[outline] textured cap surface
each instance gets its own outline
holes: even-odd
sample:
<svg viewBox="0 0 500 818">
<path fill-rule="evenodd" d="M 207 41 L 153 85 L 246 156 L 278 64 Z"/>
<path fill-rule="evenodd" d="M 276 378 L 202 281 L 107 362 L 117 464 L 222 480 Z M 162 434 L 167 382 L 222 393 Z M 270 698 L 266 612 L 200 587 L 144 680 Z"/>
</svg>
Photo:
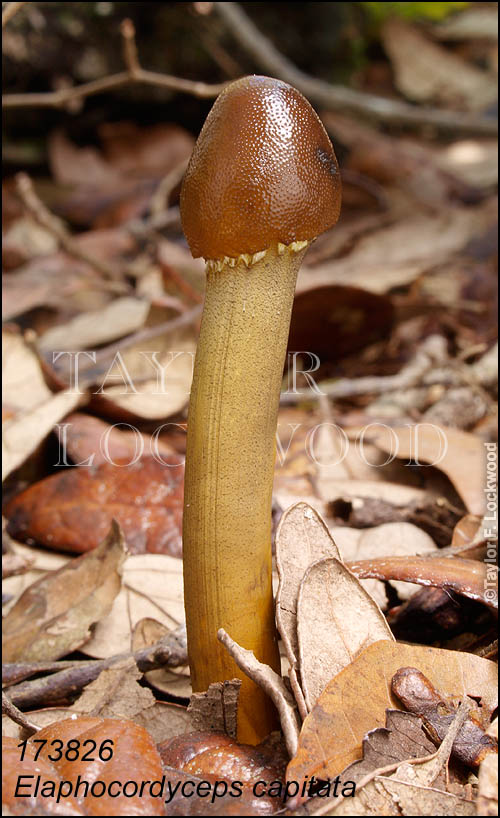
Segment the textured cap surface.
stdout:
<svg viewBox="0 0 500 818">
<path fill-rule="evenodd" d="M 340 212 L 341 186 L 338 164 L 329 138 L 315 111 L 301 93 L 286 83 L 263 76 L 249 76 L 232 83 L 218 97 L 206 120 L 195 147 L 185 176 L 181 193 L 181 215 L 183 228 L 193 256 L 215 259 L 259 252 L 278 242 L 287 245 L 295 241 L 310 240 L 336 223 Z"/>
</svg>

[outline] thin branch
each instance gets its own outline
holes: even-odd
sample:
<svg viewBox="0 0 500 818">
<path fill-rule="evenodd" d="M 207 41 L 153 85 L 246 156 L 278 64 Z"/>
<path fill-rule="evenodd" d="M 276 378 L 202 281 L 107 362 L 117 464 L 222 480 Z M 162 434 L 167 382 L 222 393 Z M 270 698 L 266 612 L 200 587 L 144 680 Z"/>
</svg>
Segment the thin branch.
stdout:
<svg viewBox="0 0 500 818">
<path fill-rule="evenodd" d="M 185 635 L 185 628 L 182 626 L 170 632 L 153 645 L 132 653 L 122 653 L 106 659 L 75 663 L 73 666 L 47 676 L 13 685 L 8 689 L 7 696 L 10 703 L 26 709 L 32 709 L 68 698 L 72 698 L 91 682 L 95 680 L 103 670 L 126 658 L 133 657 L 141 673 L 164 667 L 178 667 L 186 664 L 187 658 Z"/>
<path fill-rule="evenodd" d="M 2 99 L 3 108 L 28 107 L 64 107 L 70 102 L 129 85 L 141 83 L 193 95 L 200 98 L 214 98 L 226 87 L 227 83 L 212 84 L 184 79 L 143 69 L 140 64 L 135 39 L 135 30 L 131 20 L 127 19 L 121 23 L 121 32 L 123 39 L 123 54 L 126 70 L 83 84 L 50 92 L 19 94 L 5 94 Z"/>
<path fill-rule="evenodd" d="M 106 263 L 82 250 L 68 232 L 63 222 L 50 211 L 37 195 L 30 177 L 23 172 L 17 174 L 15 178 L 16 190 L 24 206 L 37 222 L 56 238 L 63 249 L 71 256 L 86 263 L 98 272 L 112 284 L 112 289 L 118 293 L 128 292 L 129 288 L 123 283 L 116 280 L 117 276 L 114 270 Z"/>
<path fill-rule="evenodd" d="M 258 66 L 268 73 L 289 83 L 301 91 L 311 102 L 330 110 L 345 111 L 371 117 L 385 123 L 414 126 L 430 125 L 440 130 L 451 131 L 455 133 L 496 134 L 498 130 L 496 119 L 480 118 L 463 113 L 413 106 L 404 102 L 384 98 L 338 85 L 332 85 L 323 80 L 315 78 L 303 72 L 277 50 L 273 44 L 261 33 L 238 3 L 230 2 L 214 2 L 215 7 L 237 41 L 253 58 Z"/>
<path fill-rule="evenodd" d="M 24 715 L 9 699 L 2 690 L 2 714 L 4 714 L 11 718 L 14 722 L 26 730 L 29 735 L 33 735 L 39 728 L 33 723 L 28 720 Z"/>
<path fill-rule="evenodd" d="M 2 11 L 2 29 L 26 3 L 25 1 L 23 2 L 13 2 L 7 3 Z"/>
<path fill-rule="evenodd" d="M 292 759 L 297 751 L 300 727 L 296 703 L 292 695 L 287 689 L 282 678 L 266 664 L 260 662 L 251 651 L 243 648 L 234 641 L 222 627 L 217 633 L 217 637 L 242 671 L 259 686 L 272 700 L 278 712 L 287 749 Z"/>
</svg>

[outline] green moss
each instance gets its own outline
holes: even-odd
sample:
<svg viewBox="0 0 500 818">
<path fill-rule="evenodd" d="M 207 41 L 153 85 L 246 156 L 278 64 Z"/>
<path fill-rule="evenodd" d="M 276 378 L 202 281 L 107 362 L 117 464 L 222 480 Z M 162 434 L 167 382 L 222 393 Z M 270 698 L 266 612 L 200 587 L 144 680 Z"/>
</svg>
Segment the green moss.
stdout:
<svg viewBox="0 0 500 818">
<path fill-rule="evenodd" d="M 391 16 L 398 16 L 410 20 L 424 19 L 435 21 L 440 21 L 452 13 L 469 5 L 469 2 L 361 2 L 360 5 L 364 7 L 375 22 L 379 23 Z"/>
</svg>

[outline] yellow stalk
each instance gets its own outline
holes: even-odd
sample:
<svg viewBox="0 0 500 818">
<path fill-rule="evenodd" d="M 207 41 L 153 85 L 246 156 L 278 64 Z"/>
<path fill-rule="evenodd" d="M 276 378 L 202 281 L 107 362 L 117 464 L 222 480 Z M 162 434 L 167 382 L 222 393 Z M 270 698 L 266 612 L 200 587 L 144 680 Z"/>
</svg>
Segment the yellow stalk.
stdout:
<svg viewBox="0 0 500 818">
<path fill-rule="evenodd" d="M 263 692 L 241 672 L 215 636 L 222 626 L 238 644 L 253 651 L 258 659 L 280 672 L 271 580 L 271 507 L 275 452 L 275 438 L 280 392 L 296 278 L 305 251 L 277 245 L 249 267 L 246 259 L 224 263 L 219 271 L 207 263 L 207 288 L 189 407 L 183 532 L 185 609 L 193 691 L 206 690 L 211 683 L 237 677 L 242 679 L 238 719 L 238 739 L 256 744 L 277 726 L 273 705 Z"/>
</svg>

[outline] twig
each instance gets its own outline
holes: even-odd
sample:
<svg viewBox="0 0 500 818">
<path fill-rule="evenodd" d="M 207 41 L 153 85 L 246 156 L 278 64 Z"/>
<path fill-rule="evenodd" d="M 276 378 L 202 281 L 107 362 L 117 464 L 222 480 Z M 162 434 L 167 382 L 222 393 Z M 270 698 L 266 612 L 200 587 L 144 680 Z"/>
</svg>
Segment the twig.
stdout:
<svg viewBox="0 0 500 818">
<path fill-rule="evenodd" d="M 292 758 L 297 751 L 300 728 L 296 704 L 291 694 L 287 689 L 281 677 L 267 665 L 258 661 L 252 651 L 240 647 L 222 628 L 217 631 L 217 637 L 242 671 L 251 679 L 263 689 L 273 702 L 278 712 L 288 752 Z"/>
<path fill-rule="evenodd" d="M 39 728 L 27 719 L 24 715 L 10 700 L 2 691 L 2 713 L 9 717 L 16 723 L 22 727 L 31 735 L 35 733 Z"/>
<path fill-rule="evenodd" d="M 36 193 L 32 181 L 28 175 L 22 172 L 17 174 L 15 178 L 16 190 L 23 204 L 36 221 L 55 237 L 66 252 L 73 257 L 86 263 L 112 284 L 112 290 L 118 293 L 128 292 L 129 288 L 123 283 L 116 280 L 116 273 L 108 264 L 82 250 L 73 239 L 62 222 L 53 214 L 49 210 Z"/>
<path fill-rule="evenodd" d="M 128 85 L 141 83 L 189 94 L 201 98 L 214 98 L 223 90 L 227 83 L 212 84 L 184 79 L 143 69 L 140 64 L 135 41 L 135 30 L 131 20 L 123 20 L 121 27 L 121 32 L 123 39 L 123 54 L 126 70 L 93 81 L 68 88 L 64 88 L 51 92 L 16 94 L 5 94 L 2 99 L 2 104 L 4 108 L 25 107 L 64 107 L 70 102 L 115 89 Z"/>
<path fill-rule="evenodd" d="M 285 404 L 295 403 L 304 400 L 317 399 L 324 395 L 332 399 L 339 399 L 368 394 L 384 394 L 404 390 L 418 386 L 426 387 L 436 385 L 457 386 L 465 384 L 478 391 L 489 405 L 496 404 L 482 385 L 492 386 L 498 378 L 498 366 L 497 361 L 498 345 L 493 346 L 477 363 L 467 365 L 462 363 L 458 365 L 443 354 L 444 350 L 440 350 L 443 340 L 440 336 L 430 336 L 421 346 L 413 358 L 397 374 L 389 376 L 370 376 L 354 379 L 345 378 L 334 381 L 319 381 L 317 385 L 320 391 L 311 390 L 303 392 L 285 392 L 281 394 L 280 403 Z"/>
<path fill-rule="evenodd" d="M 464 113 L 412 106 L 404 102 L 384 98 L 338 85 L 332 85 L 323 80 L 312 77 L 300 70 L 277 50 L 271 42 L 261 33 L 238 3 L 230 2 L 215 2 L 214 5 L 235 38 L 255 60 L 256 64 L 270 74 L 284 80 L 297 88 L 311 101 L 330 110 L 345 111 L 371 117 L 382 122 L 400 125 L 419 126 L 429 125 L 441 130 L 457 133 L 497 134 L 498 126 L 495 119 L 480 118 Z"/>
<path fill-rule="evenodd" d="M 162 667 L 177 667 L 187 664 L 187 657 L 184 626 L 182 626 L 164 637 L 152 646 L 133 653 L 122 653 L 107 659 L 77 663 L 74 666 L 45 677 L 26 682 L 10 687 L 8 691 L 8 700 L 17 707 L 32 709 L 68 698 L 72 698 L 87 685 L 98 677 L 101 671 L 126 658 L 133 657 L 139 669 L 143 673 Z"/>
<path fill-rule="evenodd" d="M 294 403 L 298 401 L 315 397 L 320 398 L 322 394 L 334 399 L 338 399 L 367 394 L 381 394 L 402 389 L 407 389 L 421 383 L 424 377 L 437 363 L 441 364 L 443 360 L 443 339 L 439 336 L 431 336 L 422 343 L 413 358 L 402 369 L 398 374 L 389 376 L 371 376 L 355 379 L 344 378 L 333 382 L 325 381 L 318 383 L 319 392 L 312 390 L 301 393 L 282 393 L 280 400 L 282 404 Z"/>
<path fill-rule="evenodd" d="M 168 204 L 168 199 L 172 191 L 181 181 L 184 175 L 190 159 L 186 159 L 166 174 L 160 182 L 156 190 L 150 200 L 149 206 L 151 215 L 153 218 L 166 211 Z"/>
<path fill-rule="evenodd" d="M 26 3 L 27 2 L 11 2 L 6 4 L 2 12 L 2 29 Z"/>
</svg>

